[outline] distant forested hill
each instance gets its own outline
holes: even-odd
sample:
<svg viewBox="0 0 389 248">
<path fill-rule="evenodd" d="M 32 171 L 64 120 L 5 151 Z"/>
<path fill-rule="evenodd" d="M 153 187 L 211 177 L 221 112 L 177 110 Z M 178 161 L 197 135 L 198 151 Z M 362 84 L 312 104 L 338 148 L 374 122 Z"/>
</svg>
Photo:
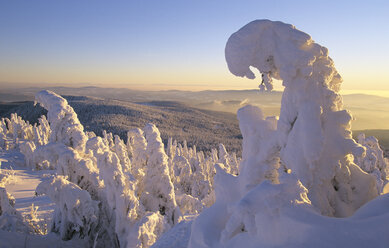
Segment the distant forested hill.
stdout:
<svg viewBox="0 0 389 248">
<path fill-rule="evenodd" d="M 229 152 L 236 152 L 239 156 L 241 153 L 241 136 L 236 115 L 231 113 L 212 111 L 194 108 L 178 102 L 170 101 L 129 102 L 117 100 L 108 100 L 99 98 L 79 96 L 65 96 L 69 103 L 74 109 L 78 116 L 86 131 L 92 131 L 101 136 L 103 130 L 118 135 L 125 140 L 127 136 L 127 131 L 133 128 L 143 128 L 148 122 L 153 123 L 158 127 L 161 132 L 161 136 L 165 143 L 170 136 L 180 142 L 187 141 L 189 146 L 196 145 L 199 150 L 208 151 L 212 148 L 217 148 L 220 143 L 224 144 Z M 33 106 L 33 102 L 28 101 L 26 102 L 6 103 L 0 104 L 1 117 L 9 117 L 11 113 L 15 112 L 31 123 L 35 123 L 42 114 L 46 114 L 45 110 L 39 106 Z"/>
<path fill-rule="evenodd" d="M 101 135 L 103 129 L 125 138 L 127 131 L 136 127 L 143 128 L 146 123 L 151 122 L 158 126 L 165 143 L 170 136 L 180 142 L 187 140 L 189 146 L 196 145 L 199 149 L 207 151 L 212 148 L 216 148 L 219 143 L 223 143 L 229 151 L 241 153 L 241 137 L 236 114 L 224 112 L 199 109 L 178 101 L 147 101 L 133 102 L 120 100 L 104 99 L 96 97 L 74 96 L 65 96 L 78 115 L 81 122 L 87 131 L 92 131 L 99 135 Z M 24 118 L 32 123 L 36 122 L 41 115 L 47 112 L 39 106 L 34 106 L 32 101 L 24 101 L 22 102 L 0 102 L 0 117 L 7 117 L 12 113 L 16 112 Z M 389 130 L 383 129 L 353 130 L 354 139 L 362 132 L 369 136 L 375 136 L 379 141 L 381 146 L 386 149 L 386 156 L 389 156 Z"/>
</svg>

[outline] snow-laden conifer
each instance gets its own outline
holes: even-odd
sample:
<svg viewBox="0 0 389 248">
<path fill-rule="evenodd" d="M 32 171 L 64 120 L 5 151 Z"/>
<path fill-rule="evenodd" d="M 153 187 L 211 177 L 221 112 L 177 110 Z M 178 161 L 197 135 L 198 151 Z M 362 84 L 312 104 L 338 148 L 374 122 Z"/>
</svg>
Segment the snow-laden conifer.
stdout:
<svg viewBox="0 0 389 248">
<path fill-rule="evenodd" d="M 50 230 L 54 232 L 58 232 L 63 240 L 67 240 L 72 239 L 73 235 L 77 235 L 82 238 L 90 235 L 94 230 L 98 223 L 97 216 L 98 218 L 98 202 L 92 200 L 90 195 L 87 191 L 82 189 L 62 176 L 57 176 L 48 178 L 38 185 L 36 190 L 37 194 L 45 194 L 49 196 L 52 201 L 56 204 L 54 215 Z"/>
<path fill-rule="evenodd" d="M 77 150 L 82 151 L 85 149 L 85 145 L 87 138 L 83 130 L 84 129 L 77 117 L 77 115 L 74 111 L 72 107 L 68 104 L 67 100 L 51 91 L 46 90 L 38 92 L 35 96 L 35 103 L 39 103 L 40 105 L 48 110 L 47 118 L 51 128 L 50 142 L 60 142 L 64 144 Z"/>
<path fill-rule="evenodd" d="M 366 156 L 360 156 L 355 158 L 356 163 L 366 172 L 375 176 L 376 180 L 377 190 L 381 193 L 385 184 L 389 181 L 389 163 L 388 159 L 384 157 L 384 153 L 379 144 L 377 139 L 373 136 L 367 137 L 362 133 L 358 135 L 358 143 L 362 145 L 366 150 Z"/>
<path fill-rule="evenodd" d="M 168 224 L 173 225 L 179 222 L 181 217 L 181 213 L 177 205 L 174 191 L 174 187 L 170 178 L 168 163 L 168 158 L 164 150 L 164 146 L 161 139 L 159 131 L 154 124 L 147 124 L 144 129 L 147 142 L 147 147 L 146 151 L 148 155 L 147 166 L 144 182 L 145 186 L 144 191 L 141 196 L 141 200 L 146 210 L 154 212 L 159 211 L 166 219 Z"/>
</svg>

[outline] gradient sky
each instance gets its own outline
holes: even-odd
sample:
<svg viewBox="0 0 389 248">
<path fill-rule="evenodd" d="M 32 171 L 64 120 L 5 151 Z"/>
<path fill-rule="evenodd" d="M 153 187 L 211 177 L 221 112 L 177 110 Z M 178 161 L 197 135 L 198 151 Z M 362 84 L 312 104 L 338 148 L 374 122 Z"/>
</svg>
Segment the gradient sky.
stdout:
<svg viewBox="0 0 389 248">
<path fill-rule="evenodd" d="M 29 83 L 35 85 L 67 85 L 71 84 L 160 89 L 239 89 L 256 88 L 259 81 L 238 78 L 229 73 L 224 57 L 225 44 L 230 35 L 249 22 L 256 19 L 264 19 L 277 20 L 293 24 L 299 29 L 311 35 L 316 42 L 328 48 L 338 70 L 344 79 L 343 90 L 373 90 L 378 91 L 389 90 L 389 1 L 384 0 L 380 1 L 293 1 L 197 0 L 189 1 L 181 0 L 97 1 L 49 0 L 45 1 L 35 0 L 22 1 L 14 0 L 0 0 L 0 81 L 3 88 L 10 82 L 14 86 L 19 86 Z"/>
</svg>

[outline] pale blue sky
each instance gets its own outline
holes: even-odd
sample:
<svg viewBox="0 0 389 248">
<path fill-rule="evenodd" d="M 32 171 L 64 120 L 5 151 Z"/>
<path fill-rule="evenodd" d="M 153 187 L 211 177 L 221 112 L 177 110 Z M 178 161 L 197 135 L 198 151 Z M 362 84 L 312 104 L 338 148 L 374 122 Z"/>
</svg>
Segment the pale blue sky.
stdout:
<svg viewBox="0 0 389 248">
<path fill-rule="evenodd" d="M 255 19 L 264 19 L 277 20 L 293 24 L 299 29 L 311 35 L 315 41 L 328 48 L 337 68 L 345 80 L 343 89 L 356 90 L 389 90 L 389 14 L 389 1 L 259 1 L 198 0 L 122 1 L 80 1 L 0 0 L 0 82 L 13 82 L 15 86 L 22 83 L 62 85 L 84 83 L 115 86 L 139 87 L 147 86 L 157 89 L 183 88 L 204 89 L 256 88 L 258 82 L 245 79 L 239 79 L 229 73 L 224 58 L 224 48 L 228 37 L 242 26 Z"/>
</svg>

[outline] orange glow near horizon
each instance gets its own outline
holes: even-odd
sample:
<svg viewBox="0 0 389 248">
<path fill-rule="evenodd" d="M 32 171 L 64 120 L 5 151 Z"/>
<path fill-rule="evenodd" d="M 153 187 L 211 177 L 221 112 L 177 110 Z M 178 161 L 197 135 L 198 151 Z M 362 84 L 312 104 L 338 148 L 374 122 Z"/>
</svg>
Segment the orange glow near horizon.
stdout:
<svg viewBox="0 0 389 248">
<path fill-rule="evenodd" d="M 237 77 L 230 73 L 224 61 L 217 65 L 205 65 L 189 67 L 182 66 L 176 67 L 167 64 L 156 69 L 155 67 L 140 65 L 134 68 L 127 65 L 118 65 L 113 69 L 107 65 L 101 65 L 96 67 L 88 66 L 73 68 L 50 65 L 44 70 L 38 69 L 48 65 L 31 67 L 21 65 L 23 73 L 11 67 L 0 67 L 0 77 L 3 83 L 0 83 L 0 87 L 6 87 L 59 86 L 77 87 L 90 86 L 120 88 L 127 88 L 139 90 L 188 90 L 192 91 L 211 90 L 229 90 L 256 89 L 260 82 L 260 76 L 253 80 Z M 344 68 L 344 72 L 340 71 L 343 78 L 342 89 L 345 92 L 355 92 L 362 93 L 365 91 L 377 95 L 389 97 L 389 77 L 383 72 L 379 74 L 371 69 L 358 74 L 358 70 L 352 71 L 348 68 Z M 275 82 L 275 90 L 284 90 L 280 82 Z"/>
</svg>

